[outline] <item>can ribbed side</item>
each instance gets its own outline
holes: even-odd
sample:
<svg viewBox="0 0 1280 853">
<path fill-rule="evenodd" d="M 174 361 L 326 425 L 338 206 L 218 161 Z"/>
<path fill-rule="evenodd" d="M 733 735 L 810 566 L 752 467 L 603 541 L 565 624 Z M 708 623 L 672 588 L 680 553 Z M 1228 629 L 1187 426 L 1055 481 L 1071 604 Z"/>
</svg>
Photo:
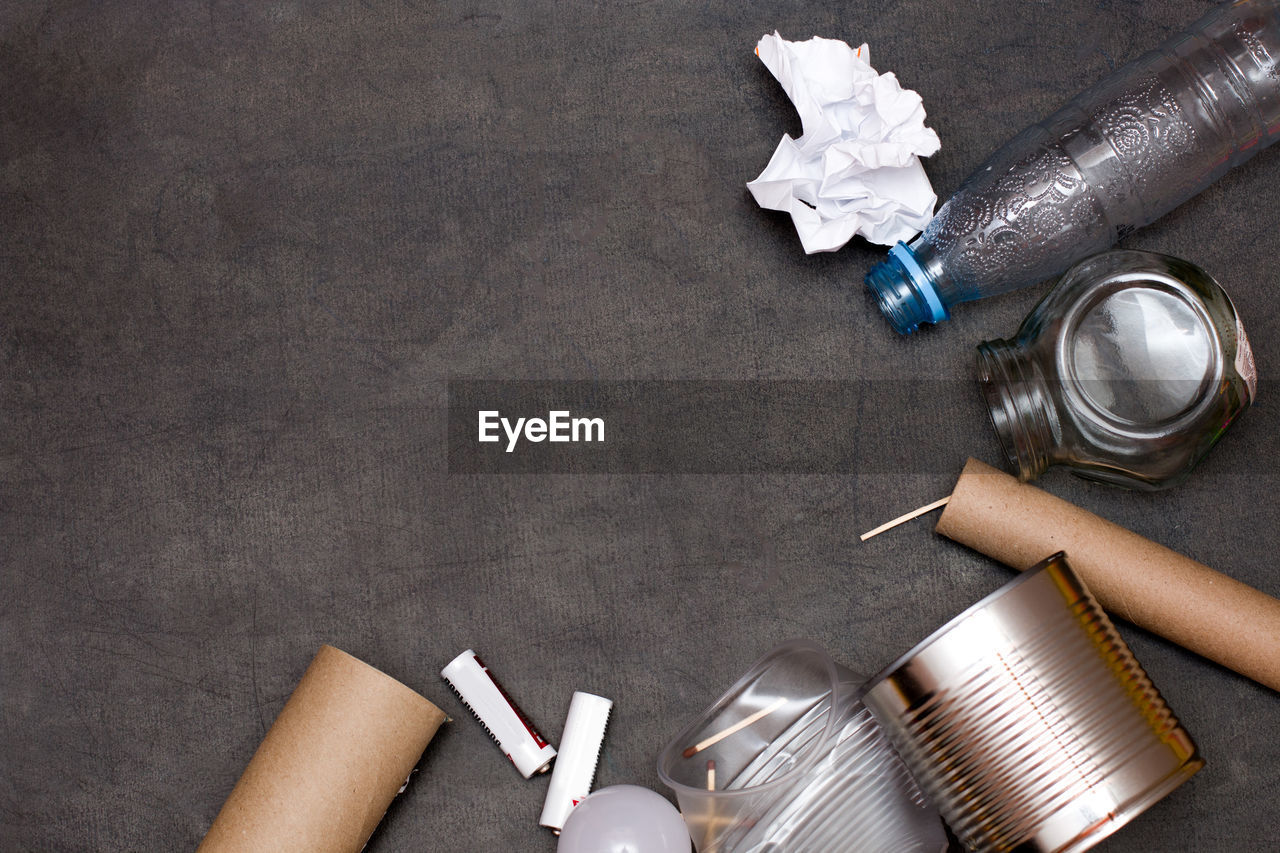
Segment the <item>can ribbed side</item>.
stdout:
<svg viewBox="0 0 1280 853">
<path fill-rule="evenodd" d="M 1173 788 L 1201 766 L 1194 745 L 1108 619 L 1063 563 L 957 620 L 958 626 L 921 646 L 895 670 L 872 686 L 866 700 L 925 792 L 963 842 L 972 849 L 1058 851 L 1086 849 Z"/>
</svg>

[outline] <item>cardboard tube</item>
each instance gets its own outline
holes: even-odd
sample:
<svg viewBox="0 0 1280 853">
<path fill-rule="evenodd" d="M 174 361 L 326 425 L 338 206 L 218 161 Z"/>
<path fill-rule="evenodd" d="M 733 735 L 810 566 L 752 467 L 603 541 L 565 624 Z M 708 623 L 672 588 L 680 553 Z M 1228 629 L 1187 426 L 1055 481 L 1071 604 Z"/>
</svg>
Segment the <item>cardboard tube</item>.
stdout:
<svg viewBox="0 0 1280 853">
<path fill-rule="evenodd" d="M 305 853 L 359 853 L 446 716 L 431 703 L 388 675 L 327 644 L 320 649 L 244 771 L 198 849 L 198 853 Z"/>
<path fill-rule="evenodd" d="M 1280 601 L 1214 570 L 971 458 L 967 463 L 936 528 L 937 532 L 1022 571 L 1058 551 L 1065 551 L 1068 562 L 1108 611 L 1273 689 L 1280 690 Z"/>
</svg>

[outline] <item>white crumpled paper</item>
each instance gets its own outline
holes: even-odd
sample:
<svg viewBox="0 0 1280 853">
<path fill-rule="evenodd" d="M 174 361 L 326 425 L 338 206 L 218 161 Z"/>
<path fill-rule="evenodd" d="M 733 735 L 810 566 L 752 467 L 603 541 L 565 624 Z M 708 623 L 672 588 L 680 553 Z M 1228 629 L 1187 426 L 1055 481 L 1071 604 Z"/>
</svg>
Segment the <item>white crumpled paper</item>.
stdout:
<svg viewBox="0 0 1280 853">
<path fill-rule="evenodd" d="M 858 233 L 872 242 L 888 245 L 915 236 L 931 219 L 937 199 L 919 159 L 939 151 L 938 134 L 924 126 L 925 114 L 919 94 L 902 88 L 893 73 L 879 74 L 871 67 L 866 43 L 855 50 L 842 41 L 816 37 L 804 42 L 788 42 L 776 33 L 762 37 L 755 52 L 783 87 L 802 119 L 803 135 L 797 140 L 785 135 L 762 174 L 747 185 L 761 207 L 789 212 L 807 253 L 837 250 Z"/>
</svg>

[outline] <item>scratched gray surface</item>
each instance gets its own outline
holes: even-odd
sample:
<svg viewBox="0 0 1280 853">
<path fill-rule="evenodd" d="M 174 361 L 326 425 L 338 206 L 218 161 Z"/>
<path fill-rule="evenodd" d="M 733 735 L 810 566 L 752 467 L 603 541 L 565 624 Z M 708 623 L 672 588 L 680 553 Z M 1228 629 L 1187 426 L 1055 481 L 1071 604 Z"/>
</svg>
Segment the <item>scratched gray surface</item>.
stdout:
<svg viewBox="0 0 1280 853">
<path fill-rule="evenodd" d="M 553 850 L 536 821 L 547 780 L 522 781 L 436 679 L 441 664 L 468 645 L 480 650 L 554 742 L 574 688 L 617 700 L 598 781 L 659 786 L 653 762 L 662 743 L 771 645 L 795 635 L 819 640 L 851 667 L 870 673 L 1007 578 L 1006 570 L 915 525 L 861 546 L 855 533 L 947 492 L 962 462 L 898 443 L 892 420 L 850 418 L 866 447 L 867 473 L 841 476 L 448 476 L 443 438 L 446 378 L 614 378 L 955 380 L 929 404 L 975 454 L 996 461 L 996 449 L 970 381 L 972 344 L 1011 332 L 1042 291 L 1038 287 L 962 309 L 947 327 L 901 340 L 873 310 L 858 282 L 879 251 L 857 241 L 836 255 L 805 258 L 785 216 L 759 211 L 742 188 L 799 121 L 751 49 L 763 32 L 869 41 L 875 64 L 921 92 L 944 147 L 926 166 L 944 198 L 997 142 L 1200 13 L 1204 2 L 987 2 L 962 11 L 935 2 L 668 3 L 132 2 L 4 5 L 0 23 L 0 850 L 192 850 L 319 644 L 328 641 L 379 666 L 456 714 L 373 840 L 371 851 Z M 1101 847 L 1104 851 L 1274 851 L 1280 798 L 1280 696 L 1127 625 L 1122 631 L 1206 754 L 1206 770 Z M 1184 487 L 1159 496 L 1126 494 L 1052 473 L 1045 487 L 1276 595 L 1278 407 L 1269 392 Z M 1128 244 L 1194 259 L 1227 285 L 1250 329 L 1262 374 L 1280 373 L 1275 258 L 1280 248 L 1280 154 L 1267 152 Z"/>
</svg>

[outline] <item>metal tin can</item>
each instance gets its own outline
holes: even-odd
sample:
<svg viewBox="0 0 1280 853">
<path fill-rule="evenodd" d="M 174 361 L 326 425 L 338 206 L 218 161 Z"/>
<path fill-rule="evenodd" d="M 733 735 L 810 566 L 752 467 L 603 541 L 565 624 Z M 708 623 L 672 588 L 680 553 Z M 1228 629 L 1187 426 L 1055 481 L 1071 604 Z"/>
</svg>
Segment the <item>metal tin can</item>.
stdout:
<svg viewBox="0 0 1280 853">
<path fill-rule="evenodd" d="M 1037 565 L 955 618 L 871 681 L 863 698 L 935 807 L 966 846 L 975 850 L 1063 853 L 1088 849 L 1171 791 L 1203 766 L 1194 742 L 1175 718 L 1106 615 L 1059 553 Z"/>
</svg>

